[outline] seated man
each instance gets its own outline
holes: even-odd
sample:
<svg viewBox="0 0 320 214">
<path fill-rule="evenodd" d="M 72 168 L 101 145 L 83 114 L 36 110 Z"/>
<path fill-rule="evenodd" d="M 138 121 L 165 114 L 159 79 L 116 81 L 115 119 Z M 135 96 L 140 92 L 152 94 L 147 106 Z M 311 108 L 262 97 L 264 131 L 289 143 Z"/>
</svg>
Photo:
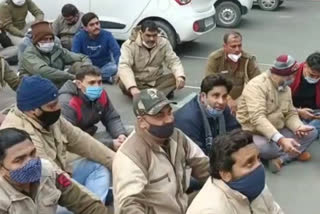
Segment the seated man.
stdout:
<svg viewBox="0 0 320 214">
<path fill-rule="evenodd" d="M 210 154 L 210 169 L 211 176 L 207 181 L 202 189 L 193 201 L 188 209 L 187 214 L 230 214 L 234 213 L 249 214 L 283 214 L 283 212 L 278 204 L 274 200 L 265 182 L 265 173 L 264 168 L 259 159 L 259 151 L 253 142 L 252 135 L 239 129 L 233 131 L 227 135 L 217 137 L 214 142 L 215 147 L 212 147 Z"/>
<path fill-rule="evenodd" d="M 225 34 L 223 39 L 224 41 L 223 48 L 220 49 L 210 54 L 208 61 L 206 69 L 206 75 L 208 75 L 216 73 L 220 73 L 232 81 L 233 85 L 233 89 L 231 90 L 228 102 L 233 114 L 235 114 L 237 106 L 237 100 L 241 95 L 245 84 L 251 79 L 260 74 L 259 68 L 256 62 L 256 58 L 248 53 L 242 50 L 242 35 L 238 32 L 232 31 Z"/>
<path fill-rule="evenodd" d="M 26 18 L 29 11 L 35 18 L 35 21 L 42 21 L 44 17 L 44 14 L 37 6 L 32 0 L 4 0 L 0 5 L 0 23 L 2 23 L 4 29 L 7 33 L 12 42 L 15 46 L 19 45 L 22 41 L 22 39 L 30 26 L 31 25 L 26 23 Z"/>
<path fill-rule="evenodd" d="M 296 108 L 301 119 L 310 125 L 314 126 L 320 132 L 320 114 L 317 114 L 320 109 L 320 52 L 316 52 L 307 57 L 307 61 L 301 64 L 298 71 L 294 81 L 291 85 L 293 103 Z"/>
<path fill-rule="evenodd" d="M 71 180 L 53 167 L 50 162 L 37 156 L 36 149 L 29 134 L 24 131 L 12 128 L 0 130 L 0 209 L 0 214 L 14 214 L 18 213 L 29 214 L 41 213 L 50 214 L 56 214 L 58 204 L 66 207 L 76 213 L 83 214 L 107 214 L 108 210 L 99 200 L 93 197 L 83 190 Z"/>
<path fill-rule="evenodd" d="M 174 119 L 171 108 L 169 104 L 171 103 L 162 92 L 155 89 L 146 89 L 141 91 L 140 95 L 134 97 L 133 103 L 134 112 L 137 117 L 137 121 L 135 129 L 135 133 L 131 134 L 126 141 L 119 149 L 115 156 L 113 167 L 113 178 L 115 201 L 115 209 L 116 213 L 126 213 L 145 214 L 143 213 L 183 214 L 186 212 L 188 204 L 188 197 L 186 193 L 188 188 L 191 174 L 195 178 L 203 182 L 209 177 L 209 160 L 197 145 L 190 140 L 185 134 L 179 130 L 174 128 Z"/>
<path fill-rule="evenodd" d="M 183 67 L 180 60 L 173 50 L 169 41 L 165 38 L 158 36 L 159 30 L 157 25 L 152 21 L 146 21 L 134 29 L 130 38 L 121 46 L 121 55 L 119 63 L 119 86 L 123 93 L 131 97 L 136 95 L 143 89 L 152 88 L 156 88 L 164 93 L 164 94 L 172 99 L 174 90 L 183 88 L 185 83 L 185 76 Z M 164 74 L 164 64 L 171 72 L 170 74 Z"/>
<path fill-rule="evenodd" d="M 280 171 L 282 165 L 296 159 L 302 161 L 306 161 L 310 160 L 311 156 L 306 150 L 316 138 L 318 134 L 316 129 L 311 126 L 306 126 L 299 118 L 297 111 L 292 103 L 291 91 L 288 86 L 292 83 L 299 66 L 294 58 L 288 55 L 280 55 L 276 60 L 272 68 L 268 71 L 251 80 L 246 86 L 240 99 L 237 114 L 237 118 L 243 129 L 256 133 L 253 137 L 254 142 L 258 147 L 260 151 L 262 159 L 269 160 L 269 167 L 273 173 Z"/>
<path fill-rule="evenodd" d="M 65 118 L 74 125 L 80 128 L 84 131 L 93 136 L 102 143 L 116 151 L 126 138 L 127 133 L 121 121 L 120 116 L 112 105 L 112 103 L 102 85 L 102 77 L 99 68 L 91 65 L 82 66 L 77 70 L 75 82 L 68 80 L 59 92 L 59 101 L 62 107 L 62 113 Z M 94 125 L 101 121 L 107 130 L 97 133 L 97 126 Z"/>
<path fill-rule="evenodd" d="M 54 36 L 53 32 L 48 22 L 39 22 L 32 25 L 32 40 L 33 44 L 27 47 L 23 54 L 21 58 L 20 71 L 20 75 L 31 75 L 38 74 L 45 78 L 49 79 L 59 88 L 68 80 L 74 79 L 74 72 L 71 66 L 70 72 L 65 70 L 67 65 L 72 65 L 77 62 L 87 64 L 91 64 L 90 59 L 84 55 L 72 53 L 66 49 L 59 47 L 59 45 L 54 42 Z"/>
<path fill-rule="evenodd" d="M 0 128 L 16 128 L 25 130 L 30 136 L 37 149 L 39 157 L 49 160 L 56 169 L 61 169 L 71 174 L 74 179 L 85 186 L 94 193 L 104 202 L 108 192 L 110 183 L 110 174 L 114 152 L 92 137 L 78 128 L 74 126 L 62 117 L 60 117 L 60 107 L 58 103 L 58 91 L 54 84 L 49 80 L 36 76 L 24 77 L 17 90 L 17 106 L 10 111 L 3 122 Z M 71 160 L 71 156 L 67 152 L 74 153 L 84 158 L 82 159 Z"/>
<path fill-rule="evenodd" d="M 114 38 L 111 33 L 105 30 L 101 30 L 99 18 L 96 14 L 90 12 L 84 15 L 83 15 L 81 20 L 83 25 L 84 29 L 77 33 L 74 38 L 72 47 L 72 51 L 76 53 L 81 53 L 87 55 L 91 60 L 93 64 L 101 69 L 102 76 L 103 80 L 109 83 L 113 84 L 113 79 L 116 74 L 118 69 L 118 65 L 120 54 L 120 50 L 119 46 L 117 42 Z"/>
<path fill-rule="evenodd" d="M 201 91 L 199 95 L 195 97 L 181 108 L 175 112 L 175 121 L 176 127 L 180 129 L 189 137 L 208 155 L 214 138 L 229 131 L 241 127 L 238 123 L 227 105 L 227 97 L 232 88 L 232 83 L 221 75 L 217 75 L 209 75 L 202 80 L 201 87 Z"/>
<path fill-rule="evenodd" d="M 61 13 L 58 17 L 53 23 L 52 25 L 54 34 L 60 38 L 63 47 L 69 50 L 71 50 L 74 35 L 80 30 L 82 26 L 81 23 L 81 18 L 83 15 L 83 13 L 79 12 L 77 8 L 73 5 L 71 4 L 67 4 L 62 7 Z"/>
</svg>

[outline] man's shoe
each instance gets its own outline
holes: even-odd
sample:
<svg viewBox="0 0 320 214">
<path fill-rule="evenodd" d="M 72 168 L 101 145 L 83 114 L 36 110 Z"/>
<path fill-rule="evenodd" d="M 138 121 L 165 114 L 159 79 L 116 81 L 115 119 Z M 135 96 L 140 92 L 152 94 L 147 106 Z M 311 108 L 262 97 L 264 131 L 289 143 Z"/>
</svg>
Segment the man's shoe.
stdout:
<svg viewBox="0 0 320 214">
<path fill-rule="evenodd" d="M 283 164 L 281 159 L 279 158 L 274 158 L 276 159 L 269 160 L 268 165 L 269 170 L 273 173 L 277 173 L 281 170 L 282 164 Z"/>
<path fill-rule="evenodd" d="M 298 156 L 298 160 L 304 162 L 309 161 L 311 158 L 311 154 L 308 152 L 303 152 Z"/>
</svg>

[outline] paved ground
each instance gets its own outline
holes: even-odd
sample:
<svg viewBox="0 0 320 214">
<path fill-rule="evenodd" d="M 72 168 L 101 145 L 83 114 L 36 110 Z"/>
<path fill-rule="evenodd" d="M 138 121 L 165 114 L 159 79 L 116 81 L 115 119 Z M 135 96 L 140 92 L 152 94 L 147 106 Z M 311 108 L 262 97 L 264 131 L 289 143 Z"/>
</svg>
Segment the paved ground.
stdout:
<svg viewBox="0 0 320 214">
<path fill-rule="evenodd" d="M 274 61 L 275 57 L 283 53 L 288 53 L 294 56 L 300 61 L 304 60 L 309 53 L 319 49 L 318 47 L 319 43 L 320 1 L 314 0 L 288 0 L 278 11 L 272 12 L 266 12 L 255 8 L 246 16 L 243 19 L 240 26 L 236 29 L 242 33 L 244 37 L 244 49 L 256 55 L 262 69 L 266 69 Z M 280 174 L 274 175 L 267 173 L 267 182 L 274 196 L 286 213 L 295 214 L 307 213 L 310 214 L 316 214 L 319 212 L 317 208 L 318 198 L 320 194 L 320 186 L 319 182 L 320 174 L 320 146 L 318 142 L 310 148 L 313 158 L 311 162 L 303 164 L 299 163 L 293 163 L 283 169 Z M 204 69 L 206 62 L 206 57 L 213 51 L 221 47 L 223 34 L 228 30 L 218 28 L 196 41 L 181 45 L 178 49 L 178 53 L 182 60 L 187 76 L 187 84 L 189 87 L 177 93 L 175 99 L 178 101 L 186 100 L 191 93 L 196 93 L 200 83 L 204 75 Z M 121 94 L 120 90 L 115 86 L 105 86 L 114 104 L 125 122 L 129 124 L 134 124 L 134 118 L 131 106 L 131 101 Z M 14 102 L 14 93 L 6 88 L 0 95 L 0 110 Z"/>
</svg>

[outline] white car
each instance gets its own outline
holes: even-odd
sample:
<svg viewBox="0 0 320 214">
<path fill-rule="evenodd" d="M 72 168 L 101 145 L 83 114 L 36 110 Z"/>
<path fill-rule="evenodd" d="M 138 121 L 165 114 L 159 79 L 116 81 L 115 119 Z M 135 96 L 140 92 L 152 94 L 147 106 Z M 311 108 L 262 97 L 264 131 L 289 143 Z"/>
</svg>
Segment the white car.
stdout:
<svg viewBox="0 0 320 214">
<path fill-rule="evenodd" d="M 169 39 L 173 47 L 180 43 L 195 40 L 200 36 L 213 30 L 216 25 L 214 17 L 215 15 L 215 9 L 213 5 L 214 0 L 129 0 L 56 0 L 52 1 L 38 0 L 33 1 L 44 11 L 46 20 L 54 20 L 61 12 L 61 8 L 68 3 L 74 4 L 79 10 L 85 13 L 90 11 L 97 14 L 101 22 L 101 27 L 109 30 L 117 40 L 124 40 L 128 39 L 133 28 L 146 20 L 153 20 L 158 24 L 161 33 Z"/>
<path fill-rule="evenodd" d="M 264 10 L 271 11 L 276 10 L 279 6 L 283 4 L 284 0 L 254 0 L 254 4 L 257 5 L 259 5 L 260 8 Z"/>
<path fill-rule="evenodd" d="M 253 4 L 253 0 L 215 0 L 214 5 L 216 9 L 216 21 L 218 26 L 232 28 L 230 27 L 235 27 L 240 23 L 241 19 L 242 16 L 248 13 L 251 9 Z"/>
</svg>

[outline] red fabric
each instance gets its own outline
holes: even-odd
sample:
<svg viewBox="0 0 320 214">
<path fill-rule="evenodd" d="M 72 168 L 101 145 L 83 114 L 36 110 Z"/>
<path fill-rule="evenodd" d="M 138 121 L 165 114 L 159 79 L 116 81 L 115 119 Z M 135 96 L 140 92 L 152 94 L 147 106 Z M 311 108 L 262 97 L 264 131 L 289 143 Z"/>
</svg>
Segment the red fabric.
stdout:
<svg viewBox="0 0 320 214">
<path fill-rule="evenodd" d="M 292 95 L 295 96 L 295 95 L 299 89 L 300 83 L 301 85 L 301 81 L 303 74 L 303 68 L 305 63 L 301 63 L 298 70 L 296 75 L 295 78 L 294 82 L 290 85 L 292 91 Z M 317 108 L 319 108 L 320 110 L 320 80 L 317 84 L 316 82 L 316 102 Z"/>
<path fill-rule="evenodd" d="M 107 107 L 106 106 L 108 102 L 106 90 L 105 92 L 104 89 L 98 101 L 100 102 L 103 107 Z"/>
<path fill-rule="evenodd" d="M 76 111 L 77 115 L 78 122 L 79 121 L 82 119 L 82 114 L 81 107 L 83 103 L 82 99 L 78 96 L 73 96 L 69 103 L 70 106 Z"/>
<path fill-rule="evenodd" d="M 60 174 L 59 176 L 58 174 L 57 180 L 58 184 L 59 184 L 64 188 L 65 188 L 71 185 L 72 184 L 69 178 L 67 178 L 64 174 Z"/>
</svg>

